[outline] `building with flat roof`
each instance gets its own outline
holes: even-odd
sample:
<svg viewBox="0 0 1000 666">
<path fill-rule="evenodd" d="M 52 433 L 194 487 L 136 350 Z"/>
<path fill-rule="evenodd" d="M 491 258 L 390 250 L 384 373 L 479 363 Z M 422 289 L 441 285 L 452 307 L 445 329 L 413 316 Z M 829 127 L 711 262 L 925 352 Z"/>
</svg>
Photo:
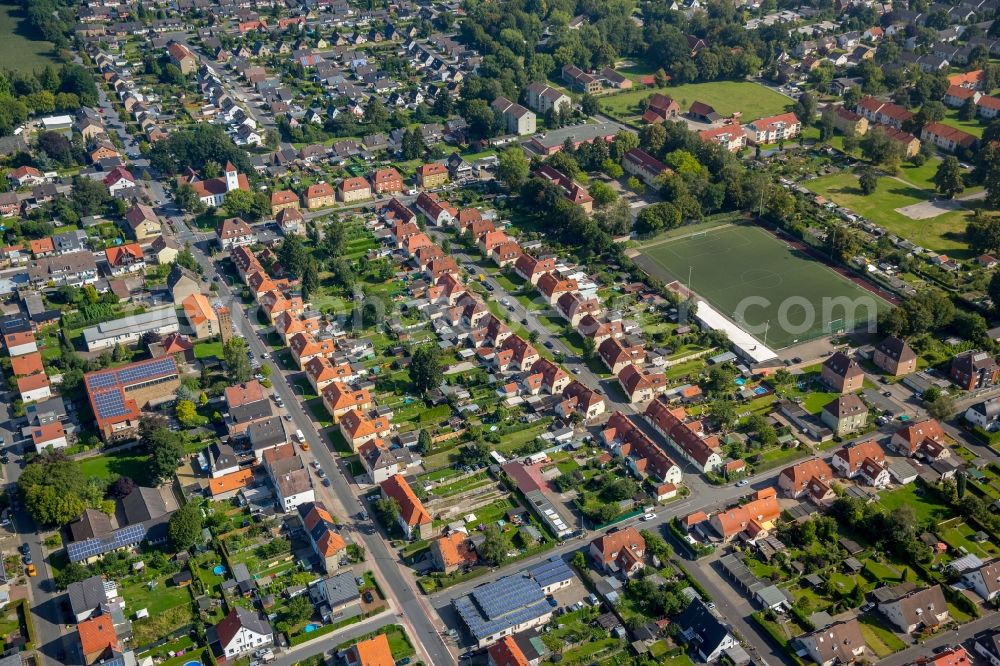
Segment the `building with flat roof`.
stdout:
<svg viewBox="0 0 1000 666">
<path fill-rule="evenodd" d="M 545 596 L 556 589 L 570 585 L 574 575 L 562 558 L 554 557 L 536 566 L 476 587 L 469 594 L 452 600 L 453 608 L 479 648 L 485 647 L 506 636 L 544 624 L 551 618 L 554 608 Z"/>
<path fill-rule="evenodd" d="M 98 324 L 83 331 L 84 340 L 88 351 L 97 351 L 113 348 L 120 344 L 129 345 L 140 341 L 145 333 L 155 333 L 162 336 L 179 331 L 179 321 L 175 310 L 172 306 L 149 311 L 123 318 Z"/>
</svg>

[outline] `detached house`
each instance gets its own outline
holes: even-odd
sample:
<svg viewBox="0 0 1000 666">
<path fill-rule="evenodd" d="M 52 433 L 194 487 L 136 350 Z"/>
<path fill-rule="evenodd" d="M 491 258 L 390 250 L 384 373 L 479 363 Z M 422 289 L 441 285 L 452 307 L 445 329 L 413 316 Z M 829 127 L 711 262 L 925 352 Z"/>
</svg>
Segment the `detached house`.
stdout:
<svg viewBox="0 0 1000 666">
<path fill-rule="evenodd" d="M 978 351 L 968 351 L 955 356 L 952 360 L 949 374 L 950 378 L 959 388 L 969 391 L 992 386 L 996 383 L 1000 367 L 988 352 Z"/>
<path fill-rule="evenodd" d="M 407 539 L 425 539 L 430 537 L 432 533 L 432 519 L 403 476 L 397 473 L 380 484 L 382 497 L 395 499 L 399 507 L 397 521 Z"/>
<path fill-rule="evenodd" d="M 256 242 L 256 235 L 248 224 L 240 218 L 234 217 L 222 220 L 216 230 L 217 241 L 220 247 L 223 251 L 229 250 L 235 247 L 251 245 Z"/>
<path fill-rule="evenodd" d="M 837 664 L 851 664 L 865 653 L 866 645 L 857 617 L 849 619 L 837 622 L 826 627 L 801 636 L 799 640 L 810 656 L 819 666 L 833 666 Z"/>
<path fill-rule="evenodd" d="M 643 559 L 646 545 L 644 539 L 634 527 L 629 526 L 614 532 L 603 535 L 591 541 L 589 548 L 589 554 L 592 560 L 604 573 L 615 574 L 620 572 L 629 577 L 633 575 L 644 567 Z"/>
<path fill-rule="evenodd" d="M 744 130 L 750 142 L 756 144 L 770 144 L 790 140 L 798 136 L 801 131 L 801 123 L 793 112 L 780 115 L 759 119 L 744 126 Z"/>
<path fill-rule="evenodd" d="M 852 393 L 862 388 L 864 373 L 859 364 L 842 352 L 836 352 L 823 363 L 821 371 L 821 380 L 835 390 L 841 393 Z"/>
<path fill-rule="evenodd" d="M 884 466 L 886 461 L 884 452 L 879 444 L 874 440 L 865 440 L 842 448 L 836 451 L 831 459 L 832 466 L 838 475 L 848 478 L 853 478 L 861 473 L 862 463 L 867 459 L 874 461 L 878 466 Z"/>
<path fill-rule="evenodd" d="M 852 393 L 848 393 L 841 396 L 824 406 L 821 415 L 821 421 L 833 430 L 837 436 L 843 436 L 855 432 L 864 428 L 867 421 L 869 410 L 863 401 L 856 395 Z"/>
<path fill-rule="evenodd" d="M 917 356 L 910 346 L 902 339 L 891 336 L 884 339 L 876 345 L 872 359 L 873 363 L 888 374 L 897 377 L 911 373 L 916 370 Z"/>
<path fill-rule="evenodd" d="M 228 615 L 216 625 L 206 628 L 207 640 L 217 662 L 222 663 L 237 660 L 243 655 L 273 644 L 273 630 L 267 621 L 260 617 L 256 612 L 248 610 L 238 605 L 234 605 Z"/>
<path fill-rule="evenodd" d="M 995 560 L 963 574 L 962 579 L 968 585 L 982 598 L 988 602 L 1000 598 L 1000 560 Z"/>
<path fill-rule="evenodd" d="M 796 498 L 806 493 L 810 480 L 815 479 L 827 485 L 833 480 L 833 472 L 824 459 L 814 458 L 786 468 L 779 474 L 778 485 L 789 497 Z"/>
<path fill-rule="evenodd" d="M 940 585 L 914 590 L 912 583 L 903 583 L 887 591 L 887 600 L 878 602 L 878 608 L 895 628 L 902 633 L 911 634 L 922 628 L 932 628 L 948 621 L 950 614 L 947 603 Z"/>
</svg>

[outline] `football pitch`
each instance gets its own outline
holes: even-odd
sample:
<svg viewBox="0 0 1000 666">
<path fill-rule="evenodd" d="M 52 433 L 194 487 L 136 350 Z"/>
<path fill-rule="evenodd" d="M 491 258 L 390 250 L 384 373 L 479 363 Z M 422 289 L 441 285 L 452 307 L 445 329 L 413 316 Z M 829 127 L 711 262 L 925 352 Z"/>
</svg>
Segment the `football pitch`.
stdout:
<svg viewBox="0 0 1000 666">
<path fill-rule="evenodd" d="M 883 300 L 761 229 L 750 226 L 728 226 L 650 245 L 642 249 L 634 259 L 648 274 L 668 282 L 676 280 L 687 286 L 689 276 L 691 290 L 733 321 L 773 349 L 778 349 L 863 325 L 889 304 Z"/>
</svg>

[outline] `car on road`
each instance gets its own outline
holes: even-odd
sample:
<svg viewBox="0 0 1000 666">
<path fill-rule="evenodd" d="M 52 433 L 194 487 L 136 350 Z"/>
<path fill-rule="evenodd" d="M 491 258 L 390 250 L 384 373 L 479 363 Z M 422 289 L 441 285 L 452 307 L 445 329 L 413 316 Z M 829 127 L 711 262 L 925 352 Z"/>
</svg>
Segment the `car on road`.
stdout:
<svg viewBox="0 0 1000 666">
<path fill-rule="evenodd" d="M 521 320 L 521 324 L 526 326 L 528 325 L 528 321 L 527 318 L 522 318 Z"/>
<path fill-rule="evenodd" d="M 323 477 L 322 482 L 325 487 L 330 487 L 330 482 L 329 478 L 324 478 Z"/>
<path fill-rule="evenodd" d="M 546 340 L 542 345 L 548 349 L 552 349 L 554 346 L 553 342 L 550 340 Z"/>
<path fill-rule="evenodd" d="M 33 559 L 31 554 L 30 551 L 23 555 L 23 559 L 25 564 L 28 565 L 32 564 Z"/>
<path fill-rule="evenodd" d="M 26 572 L 29 577 L 34 577 L 37 575 L 37 571 L 35 565 L 29 563 L 26 567 Z"/>
<path fill-rule="evenodd" d="M 735 483 L 736 487 L 743 487 L 748 486 L 749 482 L 747 479 L 743 479 Z"/>
<path fill-rule="evenodd" d="M 652 512 L 648 512 L 643 515 L 642 520 L 644 521 L 648 521 L 652 520 L 656 518 L 656 514 Z"/>
<path fill-rule="evenodd" d="M 26 555 L 30 553 L 30 546 L 28 543 L 24 543 L 19 548 L 20 552 L 24 555 Z"/>
</svg>

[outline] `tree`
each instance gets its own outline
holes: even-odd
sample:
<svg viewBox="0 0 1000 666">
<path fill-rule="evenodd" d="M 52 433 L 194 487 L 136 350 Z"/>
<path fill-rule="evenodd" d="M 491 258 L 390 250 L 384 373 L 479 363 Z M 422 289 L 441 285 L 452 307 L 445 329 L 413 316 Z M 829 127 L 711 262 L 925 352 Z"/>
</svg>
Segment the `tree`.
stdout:
<svg viewBox="0 0 1000 666">
<path fill-rule="evenodd" d="M 873 169 L 865 168 L 861 172 L 858 178 L 859 189 L 866 196 L 873 194 L 876 191 L 878 179 Z"/>
<path fill-rule="evenodd" d="M 134 480 L 124 476 L 119 478 L 109 486 L 107 495 L 113 499 L 122 499 L 127 496 L 138 487 Z"/>
<path fill-rule="evenodd" d="M 588 94 L 584 94 L 581 99 L 581 109 L 584 115 L 591 116 L 596 115 L 599 111 L 599 104 L 597 99 L 595 96 Z"/>
<path fill-rule="evenodd" d="M 940 421 L 945 421 L 950 419 L 955 413 L 955 402 L 948 394 L 940 393 L 933 401 L 926 404 L 926 410 L 929 416 Z"/>
<path fill-rule="evenodd" d="M 438 386 L 442 379 L 442 366 L 438 347 L 431 345 L 426 345 L 418 348 L 413 352 L 408 371 L 410 378 L 418 392 L 424 393 Z"/>
<path fill-rule="evenodd" d="M 203 520 L 201 508 L 193 501 L 184 505 L 171 516 L 168 525 L 168 534 L 171 544 L 175 551 L 181 551 L 186 550 L 196 544 L 202 535 Z"/>
<path fill-rule="evenodd" d="M 92 575 L 90 571 L 78 562 L 70 562 L 57 573 L 53 580 L 58 590 L 66 590 L 70 584 L 84 581 Z"/>
<path fill-rule="evenodd" d="M 965 471 L 959 471 L 956 476 L 956 490 L 958 499 L 961 499 L 965 496 L 967 487 L 967 477 Z"/>
<path fill-rule="evenodd" d="M 416 159 L 422 156 L 427 148 L 425 144 L 421 133 L 415 128 L 407 129 L 404 134 L 401 146 L 401 152 L 404 159 L 409 160 Z"/>
<path fill-rule="evenodd" d="M 657 203 L 644 207 L 637 216 L 635 224 L 635 231 L 642 235 L 650 235 L 662 230 L 668 230 L 680 226 L 682 220 L 680 208 L 671 203 Z"/>
<path fill-rule="evenodd" d="M 192 427 L 196 425 L 200 425 L 199 421 L 202 417 L 197 413 L 196 405 L 192 402 L 187 400 L 178 400 L 175 407 L 175 415 L 182 425 L 188 427 Z"/>
<path fill-rule="evenodd" d="M 518 192 L 528 180 L 530 169 L 528 161 L 522 148 L 518 146 L 513 146 L 501 152 L 497 169 L 500 180 L 513 192 Z"/>
<path fill-rule="evenodd" d="M 966 122 L 974 120 L 977 114 L 977 109 L 974 97 L 970 95 L 965 101 L 958 111 L 958 119 Z"/>
<path fill-rule="evenodd" d="M 433 445 L 432 437 L 428 429 L 422 429 L 421 430 L 418 436 L 418 451 L 427 456 Z"/>
<path fill-rule="evenodd" d="M 299 624 L 306 621 L 313 616 L 314 607 L 307 595 L 299 595 L 291 600 L 286 606 L 282 616 L 282 620 L 292 626 Z"/>
<path fill-rule="evenodd" d="M 381 520 L 388 529 L 395 524 L 400 513 L 400 506 L 397 500 L 392 497 L 381 497 L 373 503 L 373 507 Z"/>
<path fill-rule="evenodd" d="M 203 213 L 206 208 L 191 184 L 187 183 L 183 183 L 176 188 L 174 192 L 174 197 L 177 204 L 181 209 L 191 214 L 196 215 Z"/>
<path fill-rule="evenodd" d="M 253 375 L 252 366 L 249 359 L 246 341 L 242 338 L 238 337 L 233 337 L 224 345 L 223 350 L 224 360 L 226 365 L 229 370 L 231 379 L 238 383 L 247 382 Z"/>
<path fill-rule="evenodd" d="M 174 432 L 168 428 L 164 419 L 156 417 L 144 417 L 140 423 L 140 436 L 150 457 L 148 467 L 149 475 L 154 481 L 159 482 L 171 478 L 176 470 L 184 451 L 183 439 L 180 433 Z"/>
<path fill-rule="evenodd" d="M 310 259 L 310 250 L 306 246 L 303 237 L 296 235 L 291 235 L 285 237 L 277 252 L 278 260 L 283 268 L 294 276 L 301 278 L 303 277 Z"/>
<path fill-rule="evenodd" d="M 971 248 L 976 252 L 981 254 L 1000 251 L 1000 217 L 988 214 L 978 208 L 974 213 L 966 228 L 966 238 Z"/>
<path fill-rule="evenodd" d="M 268 213 L 270 209 L 269 203 L 262 193 L 242 190 L 233 190 L 226 194 L 223 205 L 229 215 L 253 221 L 258 220 Z"/>
<path fill-rule="evenodd" d="M 814 97 L 808 92 L 803 92 L 799 98 L 795 105 L 794 112 L 804 127 L 811 126 L 816 115 L 817 107 L 817 103 Z"/>
<path fill-rule="evenodd" d="M 484 531 L 484 540 L 477 550 L 478 553 L 483 560 L 492 566 L 500 566 L 507 558 L 507 554 L 510 550 L 510 543 L 506 536 L 496 524 L 489 524 Z"/>
<path fill-rule="evenodd" d="M 607 184 L 601 181 L 597 181 L 592 184 L 590 188 L 590 195 L 592 196 L 594 204 L 598 207 L 603 207 L 614 202 L 618 199 L 618 194 L 616 190 Z"/>
<path fill-rule="evenodd" d="M 964 184 L 960 166 L 957 158 L 953 156 L 949 155 L 939 164 L 933 179 L 937 192 L 946 198 L 950 199 L 964 191 Z"/>
<path fill-rule="evenodd" d="M 993 304 L 994 311 L 1000 310 L 1000 272 L 994 272 L 987 287 L 987 292 Z"/>
</svg>

